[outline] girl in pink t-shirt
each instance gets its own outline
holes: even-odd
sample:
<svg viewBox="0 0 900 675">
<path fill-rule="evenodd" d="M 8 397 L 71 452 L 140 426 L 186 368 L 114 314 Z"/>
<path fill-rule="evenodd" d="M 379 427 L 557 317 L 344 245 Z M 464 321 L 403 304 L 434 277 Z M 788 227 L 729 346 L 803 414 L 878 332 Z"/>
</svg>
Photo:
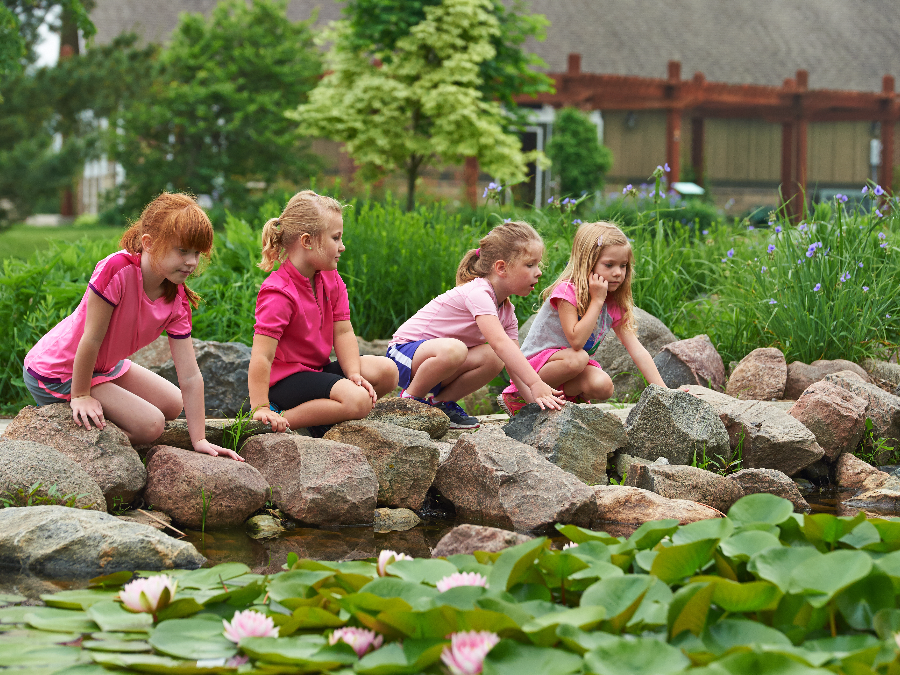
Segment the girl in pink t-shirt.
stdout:
<svg viewBox="0 0 900 675">
<path fill-rule="evenodd" d="M 524 357 L 517 344 L 518 328 L 514 309 L 508 299 L 511 295 L 528 296 L 541 276 L 539 265 L 544 248 L 542 239 L 531 226 L 523 222 L 509 222 L 497 226 L 479 242 L 480 248 L 467 251 L 457 270 L 456 287 L 434 299 L 399 328 L 394 335 L 386 355 L 396 363 L 404 390 L 401 395 L 441 409 L 449 416 L 452 428 L 478 428 L 479 422 L 464 411 L 456 401 L 484 386 L 499 374 L 505 365 L 511 376 L 528 400 L 556 410 L 564 403 L 556 397 L 562 394 L 543 381 Z"/>
<path fill-rule="evenodd" d="M 213 228 L 205 213 L 189 195 L 163 193 L 146 207 L 139 220 L 126 231 L 119 243 L 124 249 L 98 262 L 83 298 L 74 313 L 62 320 L 31 349 L 24 361 L 24 382 L 39 405 L 69 400 L 76 424 L 103 429 L 107 420 L 114 422 L 134 444 L 149 444 L 162 434 L 166 420 L 175 419 L 184 408 L 194 451 L 244 461 L 236 453 L 213 444 L 205 439 L 205 410 L 203 381 L 191 342 L 191 309 L 196 307 L 200 298 L 184 284 L 195 270 L 201 256 L 208 257 L 213 241 Z M 159 337 L 165 330 L 181 388 L 125 358 Z"/>
<path fill-rule="evenodd" d="M 612 328 L 647 381 L 665 387 L 651 356 L 638 340 L 633 328 L 633 304 L 631 286 L 634 257 L 628 239 L 619 228 L 607 221 L 581 224 L 574 238 L 571 259 L 557 281 L 543 292 L 544 301 L 522 346 L 522 352 L 544 381 L 563 390 L 568 400 L 575 401 L 605 400 L 613 394 L 613 383 L 597 362 L 591 359 L 605 333 Z M 500 404 L 511 417 L 527 403 L 513 382 L 499 397 Z"/>
<path fill-rule="evenodd" d="M 347 289 L 337 270 L 338 261 L 345 248 L 342 242 L 343 225 L 341 204 L 335 200 L 307 190 L 293 196 L 279 218 L 270 219 L 263 228 L 261 268 L 269 272 L 278 261 L 282 265 L 262 283 L 256 306 L 256 321 L 248 377 L 250 404 L 254 419 L 267 422 L 278 432 L 288 427 L 308 427 L 313 436 L 321 436 L 334 423 L 367 417 L 378 397 L 396 388 L 397 373 L 391 362 L 383 357 L 361 356 L 351 322 Z M 332 347 L 337 358 L 334 363 L 329 360 Z"/>
</svg>

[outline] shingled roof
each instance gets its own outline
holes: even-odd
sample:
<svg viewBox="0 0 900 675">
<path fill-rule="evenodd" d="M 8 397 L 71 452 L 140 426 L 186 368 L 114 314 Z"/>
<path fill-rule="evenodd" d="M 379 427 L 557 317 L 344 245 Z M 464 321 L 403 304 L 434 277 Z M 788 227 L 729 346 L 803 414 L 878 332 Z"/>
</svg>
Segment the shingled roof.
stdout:
<svg viewBox="0 0 900 675">
<path fill-rule="evenodd" d="M 530 41 L 527 46 L 544 59 L 550 72 L 564 72 L 568 53 L 582 53 L 582 72 L 665 78 L 667 61 L 680 60 L 685 79 L 698 71 L 714 82 L 778 85 L 801 69 L 809 71 L 809 88 L 880 91 L 885 73 L 900 77 L 900 2 L 896 0 L 691 0 L 529 0 L 531 12 L 543 14 L 551 21 L 545 42 Z M 107 43 L 117 34 L 133 29 L 148 41 L 164 42 L 177 24 L 179 12 L 210 12 L 216 0 L 98 0 L 92 17 L 98 29 L 97 42 Z M 318 8 L 318 24 L 340 18 L 343 3 L 335 0 L 292 0 L 287 11 L 293 20 L 306 20 Z"/>
</svg>

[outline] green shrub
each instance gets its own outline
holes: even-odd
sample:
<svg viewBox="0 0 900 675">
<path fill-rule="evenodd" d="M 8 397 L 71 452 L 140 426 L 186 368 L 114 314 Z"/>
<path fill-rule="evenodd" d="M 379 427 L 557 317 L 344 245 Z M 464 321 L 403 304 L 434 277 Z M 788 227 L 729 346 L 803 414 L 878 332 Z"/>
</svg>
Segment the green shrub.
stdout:
<svg viewBox="0 0 900 675">
<path fill-rule="evenodd" d="M 561 195 L 576 197 L 602 189 L 605 175 L 612 166 L 613 158 L 611 150 L 599 142 L 597 128 L 583 112 L 572 108 L 567 108 L 558 112 L 553 127 L 553 133 L 547 146 L 547 155 L 552 160 L 553 171 L 559 178 Z"/>
</svg>

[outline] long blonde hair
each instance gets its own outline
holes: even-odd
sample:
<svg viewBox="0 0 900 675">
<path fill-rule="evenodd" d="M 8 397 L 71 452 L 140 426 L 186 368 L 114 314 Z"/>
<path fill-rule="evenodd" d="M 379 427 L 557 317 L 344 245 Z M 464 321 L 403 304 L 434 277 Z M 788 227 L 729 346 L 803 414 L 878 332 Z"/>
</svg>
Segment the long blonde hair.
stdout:
<svg viewBox="0 0 900 675">
<path fill-rule="evenodd" d="M 310 190 L 297 192 L 289 201 L 279 218 L 270 218 L 265 224 L 262 233 L 262 259 L 258 266 L 265 271 L 271 271 L 276 262 L 283 263 L 287 258 L 287 249 L 304 234 L 309 234 L 315 242 L 320 243 L 320 235 L 326 226 L 324 216 L 330 211 L 341 215 L 343 207 L 337 200 L 327 196 L 320 195 Z"/>
<path fill-rule="evenodd" d="M 625 246 L 628 253 L 628 263 L 625 278 L 618 288 L 607 295 L 607 301 L 612 301 L 620 308 L 622 315 L 620 326 L 634 330 L 634 305 L 631 286 L 634 266 L 634 256 L 628 239 L 621 229 L 611 222 L 603 222 L 583 223 L 575 234 L 571 258 L 558 279 L 542 293 L 542 300 L 546 302 L 555 288 L 564 281 L 570 281 L 576 287 L 577 311 L 579 318 L 585 314 L 590 303 L 589 280 L 591 272 L 607 246 Z"/>
<path fill-rule="evenodd" d="M 488 276 L 497 260 L 504 260 L 508 266 L 523 256 L 531 244 L 536 243 L 543 247 L 543 240 L 532 226 L 522 221 L 512 221 L 498 225 L 480 240 L 478 249 L 470 249 L 463 257 L 456 272 L 456 285 L 460 286 L 474 279 Z"/>
<path fill-rule="evenodd" d="M 183 193 L 171 193 L 163 192 L 145 207 L 139 219 L 131 225 L 121 237 L 120 246 L 131 254 L 143 253 L 142 236 L 147 233 L 151 238 L 151 247 L 148 253 L 152 266 L 173 246 L 198 250 L 202 258 L 200 262 L 207 262 L 213 242 L 213 228 L 207 215 L 191 196 Z M 163 295 L 167 303 L 171 303 L 177 295 L 178 285 L 165 278 L 162 283 Z M 185 284 L 182 285 L 191 307 L 195 309 L 199 305 L 200 297 Z M 203 268 L 198 264 L 197 275 Z"/>
</svg>

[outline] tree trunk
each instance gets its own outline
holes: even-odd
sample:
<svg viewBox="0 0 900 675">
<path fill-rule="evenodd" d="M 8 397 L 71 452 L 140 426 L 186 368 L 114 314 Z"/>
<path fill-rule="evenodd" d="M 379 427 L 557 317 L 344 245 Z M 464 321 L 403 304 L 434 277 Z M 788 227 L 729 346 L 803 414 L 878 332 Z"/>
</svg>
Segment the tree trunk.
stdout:
<svg viewBox="0 0 900 675">
<path fill-rule="evenodd" d="M 406 211 L 411 212 L 415 206 L 415 186 L 419 170 L 424 158 L 414 155 L 409 158 L 406 169 L 407 179 L 407 200 Z"/>
<path fill-rule="evenodd" d="M 60 36 L 59 62 L 61 62 L 75 56 L 79 55 L 79 41 L 78 28 L 70 11 L 63 9 Z M 60 198 L 60 215 L 66 217 L 72 217 L 76 215 L 76 208 L 74 192 L 71 185 L 64 189 Z"/>
</svg>

